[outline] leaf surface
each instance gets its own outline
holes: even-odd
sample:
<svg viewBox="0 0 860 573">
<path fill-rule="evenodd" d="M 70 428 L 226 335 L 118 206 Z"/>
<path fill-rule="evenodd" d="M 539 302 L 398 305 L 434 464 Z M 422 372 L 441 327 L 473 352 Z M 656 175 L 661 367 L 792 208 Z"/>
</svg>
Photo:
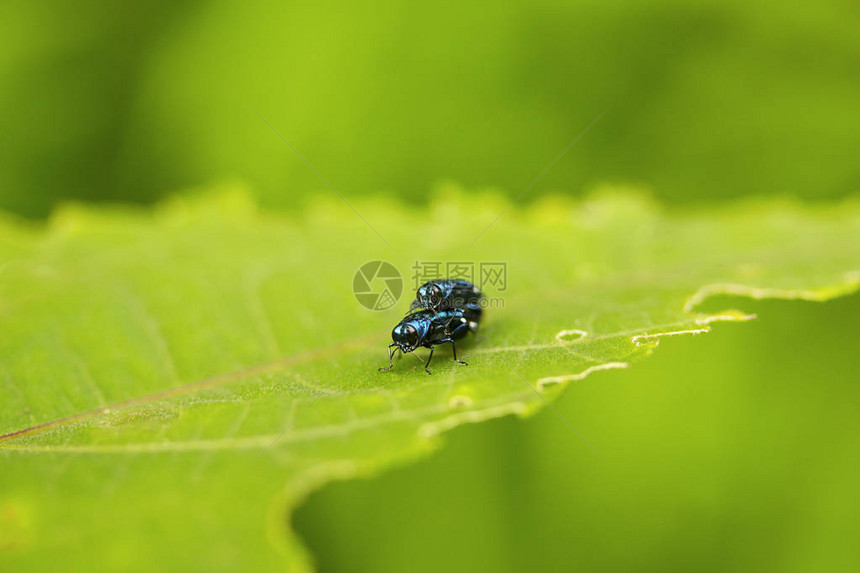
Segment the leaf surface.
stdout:
<svg viewBox="0 0 860 573">
<path fill-rule="evenodd" d="M 562 387 L 601 370 L 628 367 L 650 354 L 664 336 L 705 333 L 718 321 L 753 318 L 733 308 L 705 312 L 707 298 L 719 294 L 822 300 L 856 290 L 860 280 L 860 204 L 812 207 L 788 202 L 746 203 L 705 211 L 666 212 L 639 194 L 606 191 L 579 203 L 553 197 L 509 212 L 492 224 L 507 205 L 493 194 L 469 198 L 449 190 L 425 211 L 369 200 L 354 204 L 368 225 L 347 206 L 321 198 L 299 215 L 260 213 L 242 190 L 229 189 L 169 201 L 153 209 L 65 207 L 43 229 L 8 219 L 0 225 L 0 464 L 0 562 L 33 570 L 66 568 L 197 570 L 308 570 L 312 561 L 289 530 L 289 511 L 309 490 L 329 480 L 370 473 L 432 450 L 440 433 L 462 424 L 510 414 L 526 415 L 547 406 Z M 488 309 L 478 334 L 457 349 L 470 366 L 454 365 L 449 350 L 438 348 L 428 377 L 412 355 L 398 359 L 392 372 L 382 373 L 390 330 L 409 306 L 414 261 L 504 262 L 508 284 L 485 289 L 500 307 Z M 356 268 L 369 260 L 391 260 L 404 276 L 404 295 L 392 309 L 377 313 L 360 306 L 351 291 Z M 562 420 L 583 448 L 574 420 Z"/>
</svg>

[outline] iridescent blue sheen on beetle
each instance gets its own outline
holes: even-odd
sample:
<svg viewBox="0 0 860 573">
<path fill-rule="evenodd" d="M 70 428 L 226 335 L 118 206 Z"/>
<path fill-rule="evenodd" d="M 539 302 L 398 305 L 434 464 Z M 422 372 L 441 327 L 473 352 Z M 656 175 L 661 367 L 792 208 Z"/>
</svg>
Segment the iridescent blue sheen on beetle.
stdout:
<svg viewBox="0 0 860 573">
<path fill-rule="evenodd" d="M 410 312 L 422 308 L 436 312 L 461 308 L 480 308 L 481 301 L 483 296 L 480 290 L 469 281 L 458 279 L 437 279 L 423 284 L 417 290 L 416 299 L 412 302 Z"/>
<path fill-rule="evenodd" d="M 389 356 L 389 366 L 380 368 L 379 371 L 389 371 L 393 366 L 393 356 L 398 349 L 403 353 L 412 352 L 420 347 L 430 348 L 430 353 L 424 367 L 427 374 L 432 374 L 428 368 L 433 355 L 434 346 L 451 342 L 454 360 L 458 363 L 464 365 L 468 363 L 457 359 L 455 341 L 463 338 L 470 332 L 475 332 L 481 320 L 482 310 L 479 305 L 473 307 L 436 311 L 426 309 L 416 311 L 408 315 L 395 326 L 392 332 L 392 344 L 388 346 Z"/>
</svg>

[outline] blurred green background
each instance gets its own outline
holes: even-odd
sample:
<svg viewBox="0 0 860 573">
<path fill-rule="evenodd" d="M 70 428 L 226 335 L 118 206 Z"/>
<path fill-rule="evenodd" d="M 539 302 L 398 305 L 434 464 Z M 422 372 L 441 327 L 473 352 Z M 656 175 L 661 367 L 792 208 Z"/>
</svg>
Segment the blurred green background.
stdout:
<svg viewBox="0 0 860 573">
<path fill-rule="evenodd" d="M 860 177 L 856 155 L 860 145 L 860 7 L 851 1 L 788 3 L 773 1 L 649 2 L 600 0 L 409 3 L 386 0 L 343 2 L 238 2 L 82 0 L 74 3 L 7 1 L 0 6 L 0 208 L 41 217 L 60 199 L 150 201 L 181 188 L 232 179 L 247 181 L 267 206 L 294 207 L 325 187 L 256 115 L 261 114 L 346 196 L 387 192 L 421 203 L 439 179 L 453 179 L 469 187 L 494 186 L 516 195 L 602 111 L 605 117 L 532 191 L 532 197 L 549 188 L 576 194 L 599 181 L 632 182 L 652 187 L 658 196 L 670 202 L 710 200 L 749 194 L 790 194 L 813 198 L 833 198 L 858 189 Z"/>
<path fill-rule="evenodd" d="M 715 301 L 715 308 L 741 308 L 755 311 L 761 319 L 747 324 L 718 324 L 710 335 L 665 339 L 652 358 L 629 369 L 598 373 L 569 387 L 554 406 L 602 455 L 598 457 L 548 409 L 525 421 L 509 418 L 462 428 L 446 436 L 446 446 L 434 457 L 372 479 L 332 484 L 314 495 L 296 514 L 294 524 L 317 558 L 320 571 L 383 572 L 666 571 L 859 571 L 860 459 L 860 398 L 857 326 L 860 321 L 860 295 L 827 303 L 753 302 L 743 299 Z"/>
</svg>

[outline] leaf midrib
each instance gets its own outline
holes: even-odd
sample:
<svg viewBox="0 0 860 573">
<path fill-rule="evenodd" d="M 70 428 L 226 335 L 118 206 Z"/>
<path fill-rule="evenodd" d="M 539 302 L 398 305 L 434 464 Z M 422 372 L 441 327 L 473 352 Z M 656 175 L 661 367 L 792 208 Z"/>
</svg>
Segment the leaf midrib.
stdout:
<svg viewBox="0 0 860 573">
<path fill-rule="evenodd" d="M 170 388 L 153 393 L 109 404 L 0 435 L 0 449 L 16 450 L 27 449 L 45 451 L 59 446 L 14 446 L 7 443 L 18 439 L 51 430 L 104 414 L 108 411 L 119 410 L 154 402 L 200 390 L 231 383 L 245 377 L 277 371 L 284 367 L 336 354 L 345 350 L 358 347 L 372 337 L 364 336 L 333 346 L 313 350 L 255 365 L 226 374 L 216 376 Z M 622 331 L 596 336 L 587 336 L 563 343 L 557 340 L 547 343 L 471 349 L 470 354 L 490 354 L 502 352 L 518 352 L 556 348 L 566 348 L 603 340 L 646 334 L 650 330 L 664 330 L 688 325 L 690 320 Z M 367 392 L 362 391 L 342 392 L 338 395 L 346 395 Z M 248 438 L 265 439 L 272 436 L 262 435 Z"/>
</svg>

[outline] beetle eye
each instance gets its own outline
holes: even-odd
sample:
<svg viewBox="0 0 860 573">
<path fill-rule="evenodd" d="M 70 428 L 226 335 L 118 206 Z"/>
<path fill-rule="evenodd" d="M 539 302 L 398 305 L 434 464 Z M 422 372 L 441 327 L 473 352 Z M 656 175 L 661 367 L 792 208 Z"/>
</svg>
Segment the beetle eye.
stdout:
<svg viewBox="0 0 860 573">
<path fill-rule="evenodd" d="M 432 285 L 429 290 L 429 294 L 431 302 L 437 303 L 441 301 L 442 297 L 442 292 L 440 288 L 436 285 Z"/>
<path fill-rule="evenodd" d="M 410 346 L 417 346 L 418 342 L 418 332 L 414 327 L 410 325 L 406 329 L 404 334 L 406 342 Z"/>
</svg>

